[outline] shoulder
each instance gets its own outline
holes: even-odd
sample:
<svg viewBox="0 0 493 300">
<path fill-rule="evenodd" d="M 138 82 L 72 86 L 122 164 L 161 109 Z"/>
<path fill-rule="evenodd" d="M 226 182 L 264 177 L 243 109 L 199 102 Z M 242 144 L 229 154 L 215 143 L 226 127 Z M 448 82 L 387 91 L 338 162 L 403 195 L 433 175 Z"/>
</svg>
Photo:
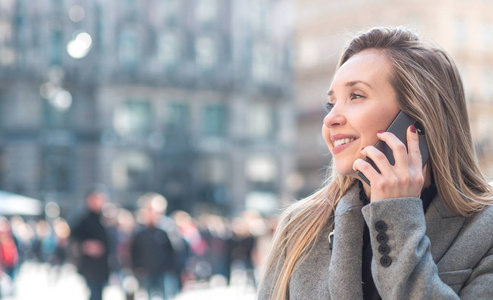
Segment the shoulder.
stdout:
<svg viewBox="0 0 493 300">
<path fill-rule="evenodd" d="M 483 254 L 493 247 L 493 206 L 489 205 L 483 208 L 482 210 L 475 213 L 471 216 L 463 218 L 464 222 L 456 239 L 454 245 L 460 246 L 461 252 L 466 255 L 475 256 L 472 254 Z M 453 228 L 454 224 L 448 224 Z"/>
<path fill-rule="evenodd" d="M 139 224 L 135 230 L 134 229 L 133 236 L 134 238 L 138 238 L 146 234 L 146 227 L 140 224 Z"/>
<path fill-rule="evenodd" d="M 490 229 L 493 233 L 493 205 L 486 205 L 482 210 L 475 213 L 471 216 L 466 218 L 466 225 L 471 226 L 489 227 L 490 228 L 485 228 L 485 230 Z"/>
</svg>

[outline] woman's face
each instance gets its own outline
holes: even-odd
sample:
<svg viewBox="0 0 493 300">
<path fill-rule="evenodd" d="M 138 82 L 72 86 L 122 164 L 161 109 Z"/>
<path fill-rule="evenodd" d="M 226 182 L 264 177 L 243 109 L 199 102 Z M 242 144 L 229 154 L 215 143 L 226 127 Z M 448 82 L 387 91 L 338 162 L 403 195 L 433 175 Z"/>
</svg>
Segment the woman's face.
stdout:
<svg viewBox="0 0 493 300">
<path fill-rule="evenodd" d="M 392 66 L 381 50 L 371 49 L 360 52 L 353 56 L 341 66 L 335 75 L 328 93 L 328 108 L 332 107 L 324 119 L 322 134 L 332 154 L 338 174 L 358 178 L 352 166 L 355 160 L 364 157 L 361 153 L 362 148 L 374 144 L 378 141 L 376 133 L 380 130 L 385 130 L 398 113 L 399 109 L 394 89 L 389 81 Z"/>
</svg>

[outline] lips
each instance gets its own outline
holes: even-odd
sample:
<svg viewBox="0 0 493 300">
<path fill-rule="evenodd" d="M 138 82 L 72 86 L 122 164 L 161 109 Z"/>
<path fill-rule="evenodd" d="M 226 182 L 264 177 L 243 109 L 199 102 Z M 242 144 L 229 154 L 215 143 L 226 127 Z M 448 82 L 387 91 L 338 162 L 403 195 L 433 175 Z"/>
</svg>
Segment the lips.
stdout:
<svg viewBox="0 0 493 300">
<path fill-rule="evenodd" d="M 355 138 L 347 138 L 343 139 L 339 139 L 334 141 L 334 145 L 335 147 L 349 143 L 355 140 Z"/>
<path fill-rule="evenodd" d="M 339 153 L 344 150 L 348 147 L 353 144 L 354 141 L 358 139 L 358 137 L 347 135 L 341 134 L 337 134 L 332 136 L 331 135 L 331 140 L 334 146 L 332 153 L 334 155 Z"/>
</svg>

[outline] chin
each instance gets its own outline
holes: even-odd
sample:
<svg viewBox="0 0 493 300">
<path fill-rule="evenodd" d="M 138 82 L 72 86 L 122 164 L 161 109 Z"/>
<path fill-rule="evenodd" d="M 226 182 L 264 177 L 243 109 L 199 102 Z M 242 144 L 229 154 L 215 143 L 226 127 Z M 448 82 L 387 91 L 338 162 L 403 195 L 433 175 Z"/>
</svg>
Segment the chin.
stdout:
<svg viewBox="0 0 493 300">
<path fill-rule="evenodd" d="M 335 166 L 335 169 L 338 175 L 344 176 L 357 177 L 357 173 L 351 168 L 353 167 L 347 168 L 348 167 L 343 167 L 337 168 L 339 167 Z"/>
</svg>

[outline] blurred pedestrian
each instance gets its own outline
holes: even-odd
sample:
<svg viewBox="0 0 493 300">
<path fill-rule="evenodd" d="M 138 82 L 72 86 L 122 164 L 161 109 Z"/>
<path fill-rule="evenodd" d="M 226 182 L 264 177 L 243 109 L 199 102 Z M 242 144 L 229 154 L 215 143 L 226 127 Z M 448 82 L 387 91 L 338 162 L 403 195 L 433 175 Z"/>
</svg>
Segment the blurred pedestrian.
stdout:
<svg viewBox="0 0 493 300">
<path fill-rule="evenodd" d="M 186 285 L 187 281 L 196 281 L 208 279 L 211 272 L 211 268 L 210 264 L 207 260 L 206 256 L 209 249 L 206 240 L 204 239 L 196 225 L 196 221 L 186 211 L 175 211 L 172 215 L 175 222 L 188 247 L 187 248 L 188 252 L 187 256 L 186 269 L 182 273 L 182 285 Z"/>
<path fill-rule="evenodd" d="M 256 281 L 255 277 L 253 260 L 252 260 L 256 242 L 254 237 L 249 227 L 248 219 L 240 218 L 235 218 L 233 221 L 232 253 L 232 267 L 236 265 L 243 269 L 248 279 L 255 288 L 256 286 Z"/>
<path fill-rule="evenodd" d="M 61 274 L 61 270 L 63 266 L 66 262 L 68 254 L 68 249 L 70 233 L 70 228 L 65 219 L 59 218 L 54 220 L 52 225 L 53 229 L 53 232 L 55 236 L 56 244 L 55 252 L 53 258 L 51 262 L 52 266 L 52 270 L 54 274 L 54 281 L 57 282 L 60 278 Z"/>
<path fill-rule="evenodd" d="M 12 235 L 10 224 L 7 218 L 0 216 L 0 271 L 2 271 L 10 277 L 13 280 L 15 267 L 17 266 L 19 259 L 19 254 L 18 250 L 13 234 Z"/>
<path fill-rule="evenodd" d="M 53 247 L 52 247 L 54 243 L 49 242 L 53 239 L 52 233 L 52 229 L 50 224 L 44 220 L 38 220 L 35 225 L 35 234 L 36 232 L 35 238 L 33 241 L 33 248 L 36 258 L 38 262 L 43 263 L 49 262 L 49 257 Z"/>
<path fill-rule="evenodd" d="M 138 288 L 138 283 L 132 271 L 131 260 L 131 241 L 135 228 L 135 219 L 133 213 L 128 210 L 123 208 L 118 208 L 116 219 L 117 235 L 116 255 L 118 268 L 117 272 L 121 287 L 125 294 L 127 300 L 132 300 Z"/>
<path fill-rule="evenodd" d="M 173 267 L 173 248 L 167 233 L 158 226 L 167 207 L 167 200 L 162 196 L 155 193 L 148 193 L 139 198 L 140 214 L 142 226 L 136 232 L 132 239 L 131 246 L 132 267 L 135 275 L 139 281 L 140 286 L 147 291 L 149 299 L 154 299 L 158 296 L 161 300 L 165 298 L 165 287 L 164 283 L 165 277 L 165 272 L 169 270 Z"/>
<path fill-rule="evenodd" d="M 201 222 L 203 225 L 204 230 L 200 231 L 206 240 L 209 248 L 208 255 L 212 270 L 211 269 L 211 274 L 214 280 L 213 285 L 222 284 L 224 279 L 224 284 L 228 284 L 230 280 L 230 267 L 232 258 L 231 243 L 232 233 L 225 219 L 217 215 L 208 214 L 201 217 Z"/>
<path fill-rule="evenodd" d="M 102 210 L 104 205 L 108 200 L 107 194 L 103 188 L 98 188 L 89 192 L 86 199 L 87 213 L 82 217 L 77 225 L 72 230 L 72 236 L 76 243 L 75 250 L 78 252 L 76 256 L 78 271 L 84 278 L 91 293 L 90 300 L 101 300 L 103 291 L 109 276 L 109 265 L 108 261 L 109 249 L 109 238 L 104 224 L 102 218 Z"/>
</svg>

